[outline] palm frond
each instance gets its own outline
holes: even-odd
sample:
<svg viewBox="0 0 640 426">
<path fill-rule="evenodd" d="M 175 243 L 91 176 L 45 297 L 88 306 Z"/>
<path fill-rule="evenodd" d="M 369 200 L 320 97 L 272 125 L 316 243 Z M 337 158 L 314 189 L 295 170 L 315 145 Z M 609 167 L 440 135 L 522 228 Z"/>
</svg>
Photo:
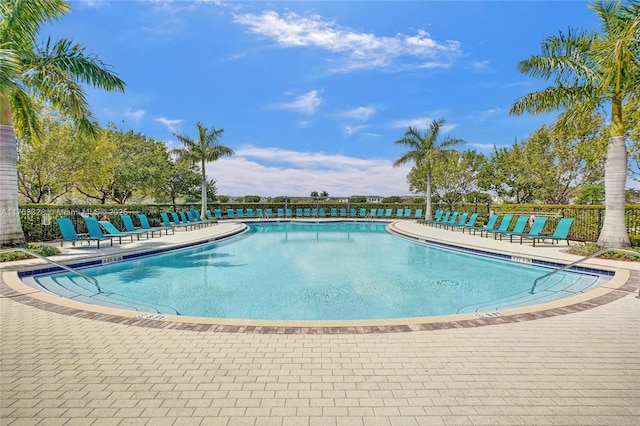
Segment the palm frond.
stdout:
<svg viewBox="0 0 640 426">
<path fill-rule="evenodd" d="M 96 54 L 89 54 L 85 52 L 85 48 L 78 44 L 66 39 L 54 41 L 48 38 L 44 45 L 36 48 L 35 55 L 30 57 L 38 60 L 29 66 L 44 73 L 48 70 L 56 70 L 61 74 L 67 75 L 69 79 L 83 83 L 89 84 L 95 87 L 109 91 L 118 91 L 123 92 L 126 84 L 112 71 L 110 66 L 102 61 Z"/>
<path fill-rule="evenodd" d="M 15 50 L 0 47 L 0 95 L 8 96 L 13 91 L 17 89 L 17 85 L 16 81 L 22 71 L 22 65 L 19 56 Z"/>
<path fill-rule="evenodd" d="M 10 105 L 13 116 L 13 121 L 16 134 L 20 139 L 27 140 L 36 139 L 41 135 L 42 131 L 41 122 L 39 114 L 39 106 L 28 93 L 23 90 L 19 89 L 12 92 L 10 98 Z"/>
<path fill-rule="evenodd" d="M 19 0 L 1 0 L 0 6 L 0 44 L 8 43 L 8 47 L 17 51 L 30 51 L 37 38 L 39 30 L 42 24 L 58 19 L 70 10 L 68 3 L 64 0 L 31 0 L 27 1 Z"/>
</svg>

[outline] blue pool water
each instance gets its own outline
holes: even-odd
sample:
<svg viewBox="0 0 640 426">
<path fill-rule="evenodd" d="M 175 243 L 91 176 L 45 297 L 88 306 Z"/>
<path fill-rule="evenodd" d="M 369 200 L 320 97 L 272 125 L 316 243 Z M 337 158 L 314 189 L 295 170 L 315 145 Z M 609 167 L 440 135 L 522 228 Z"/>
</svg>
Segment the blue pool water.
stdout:
<svg viewBox="0 0 640 426">
<path fill-rule="evenodd" d="M 282 222 L 252 224 L 248 233 L 225 241 L 86 269 L 82 271 L 98 279 L 102 292 L 97 294 L 93 285 L 77 275 L 65 273 L 33 277 L 33 281 L 46 290 L 81 301 L 149 312 L 209 317 L 284 320 L 335 320 L 400 318 L 489 311 L 549 301 L 584 291 L 602 283 L 605 278 L 590 274 L 559 273 L 539 285 L 534 296 L 528 293 L 534 280 L 550 270 L 435 247 L 401 238 L 388 232 L 384 223 L 354 222 L 311 223 Z"/>
</svg>

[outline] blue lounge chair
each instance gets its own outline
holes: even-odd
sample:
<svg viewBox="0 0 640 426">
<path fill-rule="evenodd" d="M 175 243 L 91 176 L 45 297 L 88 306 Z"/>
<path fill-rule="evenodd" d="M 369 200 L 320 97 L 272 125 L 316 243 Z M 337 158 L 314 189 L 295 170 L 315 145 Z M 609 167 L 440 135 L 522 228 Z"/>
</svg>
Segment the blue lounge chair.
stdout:
<svg viewBox="0 0 640 426">
<path fill-rule="evenodd" d="M 88 216 L 83 218 L 85 222 L 89 236 L 94 238 L 111 239 L 111 245 L 113 245 L 113 236 L 107 235 L 103 233 L 99 223 L 97 219 L 93 217 Z"/>
<path fill-rule="evenodd" d="M 359 211 L 359 215 L 362 219 L 363 218 L 367 216 L 367 213 L 366 208 L 360 208 Z"/>
<path fill-rule="evenodd" d="M 422 217 L 423 209 L 416 209 L 415 215 L 415 219 L 421 219 Z"/>
<path fill-rule="evenodd" d="M 108 236 L 115 238 L 119 238 L 119 243 L 122 244 L 122 238 L 126 237 L 130 237 L 130 242 L 133 242 L 133 237 L 134 233 L 123 232 L 116 228 L 111 222 L 107 221 L 98 221 L 99 225 L 104 229 Z M 139 234 L 138 237 L 139 239 Z"/>
<path fill-rule="evenodd" d="M 191 224 L 193 228 L 198 227 L 202 227 L 204 223 L 198 223 L 198 222 L 195 218 L 193 210 L 189 210 L 186 214 L 182 212 L 179 213 L 182 223 L 186 223 Z"/>
<path fill-rule="evenodd" d="M 497 239 L 497 234 L 502 233 L 507 231 L 513 217 L 513 215 L 511 214 L 506 214 L 508 215 L 504 215 L 502 219 L 498 228 L 496 229 L 486 229 L 482 231 L 481 232 L 481 237 L 484 233 L 487 238 L 490 232 L 494 234 L 494 239 Z"/>
<path fill-rule="evenodd" d="M 322 218 L 326 217 L 326 213 L 324 208 L 319 208 L 319 217 L 323 217 Z"/>
<path fill-rule="evenodd" d="M 63 240 L 61 243 L 62 248 L 64 241 L 72 242 L 74 246 L 76 242 L 80 242 L 86 241 L 90 245 L 91 241 L 96 241 L 98 250 L 100 247 L 100 241 L 111 238 L 103 237 L 79 236 L 76 231 L 72 221 L 68 218 L 56 218 Z"/>
<path fill-rule="evenodd" d="M 446 227 L 451 224 L 455 224 L 458 219 L 459 214 L 458 212 L 454 212 L 447 218 L 445 214 L 445 218 L 440 222 L 435 224 L 437 225 L 436 226 Z"/>
<path fill-rule="evenodd" d="M 296 217 L 303 217 L 303 209 L 301 208 L 296 208 Z"/>
<path fill-rule="evenodd" d="M 235 218 L 235 216 L 234 209 L 227 209 L 227 215 L 229 219 L 231 219 Z"/>
<path fill-rule="evenodd" d="M 447 228 L 447 230 L 450 226 L 453 230 L 454 227 L 460 226 L 463 226 L 466 222 L 467 218 L 469 214 L 468 212 L 462 212 L 457 219 L 452 217 L 452 219 L 449 223 L 443 224 L 443 227 Z"/>
<path fill-rule="evenodd" d="M 192 223 L 186 216 L 184 212 L 179 212 L 177 213 L 171 213 L 173 218 L 175 222 L 185 226 L 187 227 L 187 230 L 190 226 L 193 230 L 196 226 L 196 224 Z"/>
<path fill-rule="evenodd" d="M 161 219 L 165 228 L 168 229 L 172 229 L 170 230 L 175 231 L 175 227 L 174 225 L 170 220 L 167 213 L 160 213 Z"/>
<path fill-rule="evenodd" d="M 467 228 L 472 227 L 474 226 L 477 219 L 478 213 L 474 213 L 469 216 L 467 216 L 469 220 L 466 220 L 466 222 L 461 219 L 458 224 L 454 225 L 452 225 L 452 230 L 458 228 L 462 228 L 464 234 L 464 229 Z"/>
<path fill-rule="evenodd" d="M 311 211 L 311 215 L 312 217 L 316 217 L 317 219 L 318 215 L 318 209 L 316 208 L 312 208 Z"/>
<path fill-rule="evenodd" d="M 262 208 L 257 208 L 256 211 L 256 217 L 260 218 L 264 218 L 264 213 Z"/>
<path fill-rule="evenodd" d="M 341 208 L 340 211 L 340 216 L 343 217 L 347 217 L 347 209 L 345 208 Z"/>
<path fill-rule="evenodd" d="M 472 230 L 474 234 L 474 236 L 476 231 L 480 231 L 482 236 L 482 232 L 489 230 L 494 228 L 498 218 L 498 215 L 493 214 L 495 215 L 490 216 L 487 222 L 484 226 L 476 227 L 478 226 L 473 226 L 465 228 L 463 228 L 463 234 L 465 229 L 468 229 L 470 234 Z"/>
<path fill-rule="evenodd" d="M 165 235 L 168 235 L 168 231 L 171 230 L 173 234 L 174 230 L 172 227 L 165 227 L 167 226 L 159 227 L 151 227 L 147 217 L 145 214 L 140 213 L 138 216 L 141 226 L 143 229 L 154 232 L 159 229 L 160 235 L 161 235 L 162 230 L 165 230 Z"/>
<path fill-rule="evenodd" d="M 192 222 L 202 225 L 207 226 L 212 225 L 216 225 L 218 221 L 214 218 L 207 219 L 203 219 L 200 215 L 200 213 L 196 210 L 192 210 L 190 215 Z"/>
<path fill-rule="evenodd" d="M 373 209 L 370 209 L 370 216 L 371 218 L 375 218 L 376 216 L 376 212 L 377 212 L 375 208 L 371 208 Z"/>
<path fill-rule="evenodd" d="M 349 213 L 350 217 L 351 217 L 355 218 L 357 215 L 356 211 L 358 211 L 354 208 L 351 208 Z"/>
<path fill-rule="evenodd" d="M 243 218 L 244 216 L 243 210 L 244 209 L 240 208 L 236 210 L 236 214 L 238 218 Z"/>
<path fill-rule="evenodd" d="M 393 212 L 391 208 L 387 208 L 386 210 L 385 208 L 384 216 L 390 218 L 392 216 Z"/>
<path fill-rule="evenodd" d="M 170 213 L 172 218 L 173 218 L 173 222 L 170 221 L 168 214 L 164 213 L 161 213 L 161 216 L 165 225 L 165 226 L 169 226 L 175 229 L 176 228 L 182 228 L 186 230 L 188 229 L 189 225 L 183 224 L 181 222 L 178 216 L 175 212 L 171 212 L 173 213 Z"/>
<path fill-rule="evenodd" d="M 267 208 L 266 210 L 265 208 L 265 215 L 267 218 L 271 218 L 273 215 L 272 209 L 271 208 Z"/>
<path fill-rule="evenodd" d="M 535 237 L 540 236 L 543 229 L 549 217 L 543 216 L 535 218 L 533 223 L 528 232 L 524 232 L 520 234 L 514 234 L 510 235 L 512 240 L 513 236 L 520 236 L 520 245 L 523 241 L 523 238 L 527 238 L 529 236 L 533 236 Z"/>
<path fill-rule="evenodd" d="M 254 217 L 254 213 L 253 209 L 249 208 L 248 207 L 246 214 L 246 215 L 248 218 L 252 218 Z"/>
<path fill-rule="evenodd" d="M 405 208 L 404 211 L 404 217 L 406 218 L 410 218 L 411 214 L 411 208 Z"/>
<path fill-rule="evenodd" d="M 423 223 L 428 225 L 432 225 L 440 222 L 444 219 L 445 213 L 441 210 L 436 210 L 433 216 L 433 218 L 428 220 L 426 219 L 423 220 Z M 448 211 L 447 214 L 451 214 Z"/>
<path fill-rule="evenodd" d="M 404 214 L 403 216 L 404 210 L 401 208 L 400 208 L 396 210 L 396 212 L 395 216 L 398 218 L 403 218 Z"/>
<path fill-rule="evenodd" d="M 303 213 L 304 217 L 311 217 L 311 209 L 309 208 L 304 208 Z"/>
<path fill-rule="evenodd" d="M 509 230 L 496 234 L 500 236 L 500 240 L 502 240 L 502 236 L 510 235 L 510 242 L 512 242 L 513 235 L 518 235 L 524 232 L 529 219 L 529 215 L 522 215 L 518 217 L 512 230 Z"/>
<path fill-rule="evenodd" d="M 219 220 L 223 219 L 223 217 L 221 209 L 214 209 L 214 217 L 218 219 Z"/>
<path fill-rule="evenodd" d="M 330 213 L 331 217 L 337 217 L 337 208 L 331 208 Z"/>
<path fill-rule="evenodd" d="M 293 217 L 292 214 L 292 209 L 289 208 L 285 210 L 285 214 L 287 218 L 291 218 Z"/>
<path fill-rule="evenodd" d="M 150 232 L 153 237 L 153 231 L 147 230 L 140 228 L 136 228 L 131 217 L 125 214 L 126 215 L 121 215 L 121 219 L 123 223 L 126 232 L 136 235 L 138 240 L 140 239 L 140 235 L 144 234 L 148 240 Z M 161 236 L 161 230 L 160 233 Z"/>
<path fill-rule="evenodd" d="M 562 218 L 558 223 L 552 235 L 534 235 L 524 236 L 524 238 L 531 239 L 535 248 L 536 241 L 543 240 L 550 240 L 554 242 L 562 240 L 566 240 L 568 246 L 569 244 L 568 237 L 574 218 Z"/>
</svg>

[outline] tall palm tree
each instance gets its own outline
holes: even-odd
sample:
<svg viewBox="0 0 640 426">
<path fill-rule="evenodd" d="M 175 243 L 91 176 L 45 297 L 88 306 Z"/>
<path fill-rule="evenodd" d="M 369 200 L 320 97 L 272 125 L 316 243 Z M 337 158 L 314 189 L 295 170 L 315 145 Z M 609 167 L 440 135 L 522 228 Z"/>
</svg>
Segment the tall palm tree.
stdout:
<svg viewBox="0 0 640 426">
<path fill-rule="evenodd" d="M 397 167 L 411 161 L 413 161 L 417 169 L 426 170 L 426 191 L 425 193 L 427 206 L 426 208 L 425 219 L 429 220 L 432 219 L 432 208 L 431 197 L 432 191 L 431 182 L 433 166 L 436 162 L 444 160 L 452 151 L 451 147 L 465 143 L 464 140 L 446 136 L 440 139 L 440 132 L 445 123 L 445 119 L 440 119 L 431 121 L 428 131 L 422 134 L 416 128 L 410 127 L 404 134 L 402 138 L 394 143 L 406 146 L 409 150 L 394 162 L 393 166 Z"/>
<path fill-rule="evenodd" d="M 623 118 L 623 107 L 629 100 L 640 96 L 640 2 L 634 0 L 625 5 L 615 2 L 600 0 L 588 5 L 598 14 L 602 24 L 601 31 L 592 33 L 571 30 L 567 33 L 549 37 L 542 42 L 542 53 L 518 63 L 519 70 L 523 73 L 553 81 L 553 85 L 520 98 L 511 108 L 511 113 L 517 115 L 527 112 L 534 114 L 563 109 L 567 110 L 569 117 L 592 112 L 610 106 L 609 140 L 605 170 L 605 219 L 597 244 L 602 247 L 622 247 L 630 245 L 625 222 L 625 186 L 627 174 L 627 154 L 625 138 L 626 127 Z"/>
<path fill-rule="evenodd" d="M 96 134 L 97 124 L 89 109 L 82 84 L 90 84 L 101 89 L 124 91 L 125 84 L 96 55 L 86 54 L 82 46 L 66 39 L 56 41 L 48 40 L 42 45 L 36 43 L 39 29 L 44 24 L 58 19 L 70 10 L 65 0 L 0 0 L 0 246 L 15 246 L 24 244 L 25 240 L 19 217 L 17 177 L 17 154 L 16 133 L 26 141 L 39 137 L 42 132 L 39 114 L 41 104 L 48 104 L 74 120 L 80 131 L 86 134 Z"/>
<path fill-rule="evenodd" d="M 205 167 L 206 163 L 215 161 L 224 156 L 231 156 L 235 152 L 230 148 L 220 144 L 218 140 L 224 134 L 224 129 L 206 128 L 200 122 L 196 123 L 198 130 L 198 139 L 194 140 L 187 136 L 180 134 L 173 134 L 185 147 L 173 150 L 180 158 L 188 161 L 193 164 L 199 164 L 202 178 L 201 185 L 201 213 L 202 217 L 206 217 L 207 203 L 207 186 L 206 171 Z"/>
</svg>

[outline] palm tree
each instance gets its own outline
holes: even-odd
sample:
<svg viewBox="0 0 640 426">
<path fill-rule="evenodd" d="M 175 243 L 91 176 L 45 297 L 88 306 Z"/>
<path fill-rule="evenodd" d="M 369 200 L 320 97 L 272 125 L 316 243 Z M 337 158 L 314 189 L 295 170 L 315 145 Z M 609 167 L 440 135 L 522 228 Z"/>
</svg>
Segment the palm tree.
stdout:
<svg viewBox="0 0 640 426">
<path fill-rule="evenodd" d="M 622 247 L 630 245 L 625 222 L 625 186 L 627 174 L 627 154 L 625 138 L 626 127 L 623 118 L 623 106 L 630 100 L 640 96 L 640 2 L 635 0 L 624 6 L 619 3 L 601 0 L 591 3 L 589 7 L 597 13 L 602 22 L 602 32 L 591 33 L 571 30 L 567 33 L 549 37 L 542 42 L 542 54 L 522 61 L 518 64 L 519 70 L 523 73 L 553 81 L 553 85 L 520 98 L 511 108 L 511 113 L 517 115 L 527 112 L 535 114 L 566 108 L 569 119 L 604 108 L 609 105 L 611 109 L 608 150 L 605 168 L 605 219 L 597 244 L 602 247 Z"/>
<path fill-rule="evenodd" d="M 205 167 L 206 163 L 215 161 L 224 156 L 230 156 L 235 153 L 232 149 L 218 143 L 218 139 L 224 134 L 224 129 L 206 128 L 200 122 L 196 123 L 198 130 L 198 140 L 194 140 L 187 136 L 180 134 L 173 134 L 185 147 L 173 150 L 180 158 L 188 161 L 192 164 L 199 164 L 201 173 L 201 213 L 202 217 L 206 217 L 207 203 L 207 186 L 206 171 Z"/>
<path fill-rule="evenodd" d="M 393 166 L 397 167 L 410 161 L 414 162 L 416 168 L 426 172 L 426 191 L 425 193 L 427 206 L 425 216 L 426 221 L 432 219 L 432 208 L 431 197 L 432 191 L 431 182 L 433 165 L 438 161 L 445 159 L 452 151 L 451 147 L 465 143 L 465 140 L 454 138 L 447 136 L 440 139 L 440 132 L 445 123 L 445 119 L 440 119 L 431 121 L 428 131 L 423 134 L 413 127 L 409 127 L 401 139 L 395 142 L 395 144 L 403 145 L 409 148 L 407 152 L 394 162 Z"/>
<path fill-rule="evenodd" d="M 96 55 L 86 54 L 82 46 L 65 39 L 56 41 L 48 40 L 42 45 L 35 44 L 41 25 L 60 18 L 70 10 L 66 0 L 1 0 L 0 5 L 0 96 L 0 246 L 18 246 L 26 243 L 19 216 L 17 177 L 17 153 L 16 132 L 25 142 L 41 136 L 42 130 L 39 114 L 43 104 L 48 104 L 74 120 L 80 132 L 89 135 L 94 135 L 98 126 L 90 111 L 81 84 L 86 83 L 102 89 L 124 91 L 125 84 Z"/>
</svg>

